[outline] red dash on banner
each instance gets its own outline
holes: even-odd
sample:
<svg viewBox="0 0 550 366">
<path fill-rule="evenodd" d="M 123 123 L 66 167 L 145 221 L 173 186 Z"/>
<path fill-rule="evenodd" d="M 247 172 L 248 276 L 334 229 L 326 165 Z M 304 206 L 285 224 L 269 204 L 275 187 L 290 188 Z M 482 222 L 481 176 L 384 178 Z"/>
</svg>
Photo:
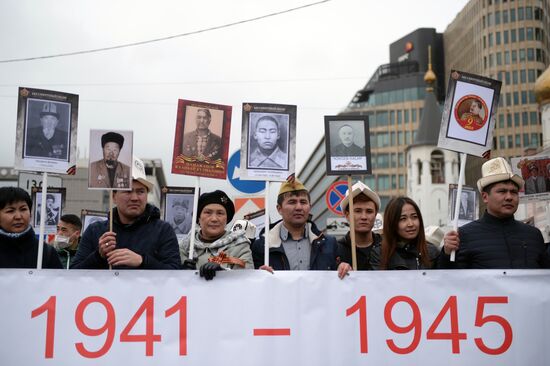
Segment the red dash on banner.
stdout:
<svg viewBox="0 0 550 366">
<path fill-rule="evenodd" d="M 290 336 L 290 328 L 255 328 L 253 331 L 253 335 L 256 336 Z"/>
</svg>

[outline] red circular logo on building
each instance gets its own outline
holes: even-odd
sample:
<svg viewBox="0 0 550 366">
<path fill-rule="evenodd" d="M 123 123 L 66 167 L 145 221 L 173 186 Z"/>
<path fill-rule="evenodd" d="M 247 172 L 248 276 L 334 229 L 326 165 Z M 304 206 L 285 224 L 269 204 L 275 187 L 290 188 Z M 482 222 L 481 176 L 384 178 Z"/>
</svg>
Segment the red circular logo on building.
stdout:
<svg viewBox="0 0 550 366">
<path fill-rule="evenodd" d="M 476 95 L 470 94 L 462 97 L 456 104 L 454 111 L 455 119 L 464 129 L 472 131 L 478 130 L 484 126 L 488 120 L 489 114 L 487 106 L 484 100 L 480 97 Z"/>
</svg>

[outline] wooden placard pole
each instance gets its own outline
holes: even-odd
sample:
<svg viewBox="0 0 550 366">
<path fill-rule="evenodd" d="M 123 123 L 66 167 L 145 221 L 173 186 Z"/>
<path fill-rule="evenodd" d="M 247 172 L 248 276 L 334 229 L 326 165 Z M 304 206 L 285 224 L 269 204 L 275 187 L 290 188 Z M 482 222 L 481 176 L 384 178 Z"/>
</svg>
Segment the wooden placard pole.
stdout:
<svg viewBox="0 0 550 366">
<path fill-rule="evenodd" d="M 47 185 L 48 187 L 47 178 L 47 172 L 44 171 L 42 181 L 42 190 L 41 201 L 40 216 L 39 237 L 38 246 L 37 265 L 36 269 L 42 269 L 43 255 L 44 231 L 46 211 L 46 205 Z"/>
<path fill-rule="evenodd" d="M 458 224 L 460 208 L 461 200 L 461 195 L 463 184 L 464 177 L 465 173 L 465 168 L 467 157 L 466 153 L 460 153 L 461 161 L 459 175 L 459 179 L 457 189 L 457 194 L 456 194 L 453 224 L 453 230 L 456 231 L 458 230 Z M 454 250 L 450 253 L 450 261 L 454 263 L 456 254 Z"/>
<path fill-rule="evenodd" d="M 112 232 L 113 232 L 113 191 L 109 191 L 109 231 Z M 109 264 L 109 270 L 112 270 L 112 266 L 113 265 Z"/>
<path fill-rule="evenodd" d="M 350 232 L 351 244 L 352 264 L 353 271 L 357 271 L 357 263 L 356 246 L 355 233 L 354 212 L 352 192 L 352 176 L 348 174 L 348 180 L 347 178 L 348 186 L 349 207 L 350 217 Z"/>
<path fill-rule="evenodd" d="M 269 232 L 270 218 L 269 214 L 270 210 L 269 204 L 270 200 L 269 199 L 270 191 L 269 186 L 270 188 L 270 182 L 266 180 L 265 195 L 265 217 L 264 240 L 264 265 L 269 266 Z"/>
<path fill-rule="evenodd" d="M 189 250 L 189 260 L 193 260 L 194 253 L 195 235 L 197 222 L 197 218 L 198 212 L 197 213 L 198 205 L 199 193 L 200 181 L 200 177 L 196 176 L 195 179 L 195 186 L 193 200 L 193 208 L 192 223 L 191 230 L 189 234 L 190 243 Z"/>
</svg>

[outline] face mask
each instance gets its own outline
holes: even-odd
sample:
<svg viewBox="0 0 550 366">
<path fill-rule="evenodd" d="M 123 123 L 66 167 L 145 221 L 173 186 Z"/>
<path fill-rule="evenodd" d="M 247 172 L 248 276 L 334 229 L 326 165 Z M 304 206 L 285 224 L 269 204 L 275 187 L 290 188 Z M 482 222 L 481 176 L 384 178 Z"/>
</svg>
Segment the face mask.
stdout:
<svg viewBox="0 0 550 366">
<path fill-rule="evenodd" d="M 64 236 L 60 235 L 55 235 L 53 243 L 54 248 L 59 249 L 64 249 L 70 246 L 71 244 L 69 241 L 69 237 Z"/>
</svg>

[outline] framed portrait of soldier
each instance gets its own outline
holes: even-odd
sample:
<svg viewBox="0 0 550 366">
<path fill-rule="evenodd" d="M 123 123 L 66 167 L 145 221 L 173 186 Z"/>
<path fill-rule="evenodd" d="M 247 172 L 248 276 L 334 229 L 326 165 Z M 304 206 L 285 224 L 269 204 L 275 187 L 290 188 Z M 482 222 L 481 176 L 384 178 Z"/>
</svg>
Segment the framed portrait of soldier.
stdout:
<svg viewBox="0 0 550 366">
<path fill-rule="evenodd" d="M 176 126 L 173 152 L 172 173 L 221 179 L 225 179 L 227 175 L 227 167 L 232 107 L 224 105 L 186 100 L 179 100 L 178 105 Z"/>
<path fill-rule="evenodd" d="M 62 215 L 65 204 L 65 199 L 66 189 L 63 187 L 59 187 L 51 188 L 49 187 L 46 192 L 45 220 L 44 225 L 44 234 L 55 234 L 57 230 L 57 224 Z M 37 229 L 40 227 L 42 200 L 42 187 L 33 187 L 31 196 L 33 203 L 33 227 Z"/>
<path fill-rule="evenodd" d="M 88 185 L 89 189 L 119 190 L 130 190 L 132 181 L 133 145 L 133 131 L 109 130 L 90 130 L 90 154 L 88 172 Z"/>
<path fill-rule="evenodd" d="M 460 197 L 460 206 L 458 216 L 458 225 L 459 227 L 468 223 L 478 218 L 479 204 L 477 192 L 474 187 L 466 186 L 463 185 Z M 449 184 L 449 222 L 454 221 L 454 217 L 456 206 L 456 200 L 458 189 L 458 184 Z"/>
<path fill-rule="evenodd" d="M 161 215 L 162 219 L 171 225 L 174 230 L 179 241 L 180 241 L 187 237 L 191 231 L 193 220 L 193 208 L 195 189 L 191 187 L 163 187 L 161 190 Z"/>
<path fill-rule="evenodd" d="M 540 155 L 514 158 L 511 159 L 511 166 L 514 173 L 519 175 L 524 179 L 525 183 L 523 188 L 519 193 L 521 201 L 526 202 L 533 202 L 550 200 L 550 155 L 544 155 Z"/>
<path fill-rule="evenodd" d="M 74 174 L 76 165 L 76 149 L 78 114 L 78 95 L 54 91 L 29 88 L 19 88 L 17 118 L 15 157 L 15 169 L 23 171 L 46 172 L 60 174 Z"/>
<path fill-rule="evenodd" d="M 93 223 L 107 221 L 108 219 L 108 212 L 93 210 L 82 209 L 81 212 L 81 216 L 82 228 L 81 232 L 84 233 L 87 228 Z"/>
<path fill-rule="evenodd" d="M 447 93 L 443 111 L 438 142 L 438 147 L 478 156 L 484 156 L 490 151 L 501 85 L 500 81 L 473 74 L 452 70 L 449 80 Z"/>
<path fill-rule="evenodd" d="M 241 180 L 256 180 L 283 181 L 295 171 L 296 119 L 296 106 L 288 105 L 251 103 L 244 103 L 242 116 L 241 153 Z"/>
<path fill-rule="evenodd" d="M 325 139 L 326 159 L 327 175 L 372 174 L 371 160 L 369 130 L 368 116 L 325 116 Z"/>
</svg>

